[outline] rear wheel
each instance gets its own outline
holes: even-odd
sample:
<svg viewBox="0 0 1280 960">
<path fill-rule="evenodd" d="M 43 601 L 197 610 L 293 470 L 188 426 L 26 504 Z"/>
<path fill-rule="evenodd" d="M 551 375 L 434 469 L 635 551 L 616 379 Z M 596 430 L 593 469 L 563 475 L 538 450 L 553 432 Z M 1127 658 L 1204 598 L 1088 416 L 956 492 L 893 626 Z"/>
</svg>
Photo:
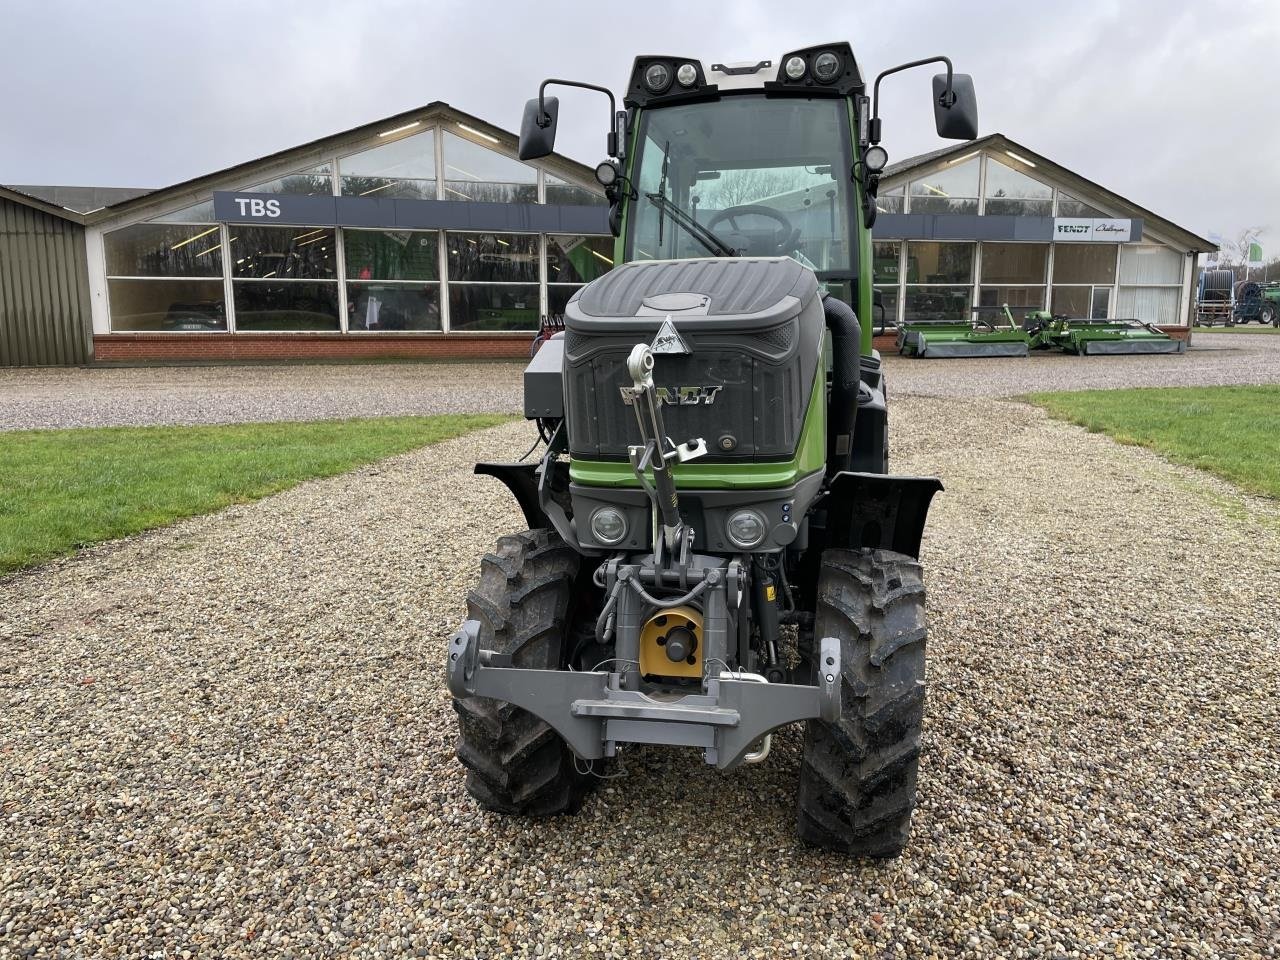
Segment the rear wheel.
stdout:
<svg viewBox="0 0 1280 960">
<path fill-rule="evenodd" d="M 1262 306 L 1260 316 L 1260 322 L 1265 325 L 1269 324 L 1275 327 L 1280 327 L 1280 312 L 1278 312 L 1275 304 L 1271 303 L 1267 303 Z"/>
<path fill-rule="evenodd" d="M 467 597 L 468 617 L 481 623 L 480 648 L 511 656 L 513 667 L 557 670 L 566 664 L 580 557 L 550 530 L 534 530 L 500 538 L 494 552 L 482 558 L 480 581 Z M 467 790 L 483 808 L 508 815 L 545 816 L 576 812 L 594 780 L 578 771 L 572 751 L 552 728 L 529 712 L 502 701 L 476 697 L 452 701 L 459 717 L 458 759 L 467 767 Z"/>
<path fill-rule="evenodd" d="M 841 648 L 841 717 L 835 724 L 816 719 L 807 722 L 797 805 L 799 836 L 810 844 L 868 857 L 894 857 L 901 853 L 907 841 L 915 799 L 925 688 L 925 642 L 924 592 L 921 566 L 910 557 L 887 551 L 829 549 L 822 554 L 816 601 L 815 638 L 838 637 Z"/>
</svg>

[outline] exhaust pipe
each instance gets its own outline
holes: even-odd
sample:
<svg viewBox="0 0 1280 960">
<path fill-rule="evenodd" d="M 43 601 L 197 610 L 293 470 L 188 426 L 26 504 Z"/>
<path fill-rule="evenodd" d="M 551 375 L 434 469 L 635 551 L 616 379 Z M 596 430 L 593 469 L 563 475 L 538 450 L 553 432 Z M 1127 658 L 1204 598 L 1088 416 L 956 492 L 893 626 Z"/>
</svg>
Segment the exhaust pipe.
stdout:
<svg viewBox="0 0 1280 960">
<path fill-rule="evenodd" d="M 828 295 L 823 298 L 824 317 L 831 335 L 833 366 L 827 429 L 827 444 L 829 467 L 833 473 L 851 469 L 853 453 L 853 439 L 861 378 L 861 328 L 857 315 L 849 305 L 835 297 Z"/>
</svg>

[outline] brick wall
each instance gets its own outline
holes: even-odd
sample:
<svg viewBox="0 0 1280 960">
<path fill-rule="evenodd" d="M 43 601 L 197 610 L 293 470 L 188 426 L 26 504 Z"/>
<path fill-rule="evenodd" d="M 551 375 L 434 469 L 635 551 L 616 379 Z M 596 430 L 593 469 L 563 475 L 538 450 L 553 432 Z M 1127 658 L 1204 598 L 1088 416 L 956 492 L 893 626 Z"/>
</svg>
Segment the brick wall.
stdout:
<svg viewBox="0 0 1280 960">
<path fill-rule="evenodd" d="M 446 334 L 407 336 L 386 335 L 282 334 L 189 334 L 115 334 L 94 336 L 94 362 L 124 364 L 167 363 L 310 361 L 332 361 L 378 359 L 527 359 L 533 334 Z M 873 346 L 883 354 L 897 353 L 896 332 L 875 337 Z M 1183 326 L 1167 326 L 1159 328 L 1176 338 L 1190 341 L 1191 330 Z"/>
<path fill-rule="evenodd" d="M 397 336 L 384 334 L 369 335 L 299 334 L 143 334 L 94 335 L 94 361 L 100 363 L 145 363 L 312 361 L 385 359 L 527 359 L 533 333 L 481 335 L 474 334 Z"/>
</svg>

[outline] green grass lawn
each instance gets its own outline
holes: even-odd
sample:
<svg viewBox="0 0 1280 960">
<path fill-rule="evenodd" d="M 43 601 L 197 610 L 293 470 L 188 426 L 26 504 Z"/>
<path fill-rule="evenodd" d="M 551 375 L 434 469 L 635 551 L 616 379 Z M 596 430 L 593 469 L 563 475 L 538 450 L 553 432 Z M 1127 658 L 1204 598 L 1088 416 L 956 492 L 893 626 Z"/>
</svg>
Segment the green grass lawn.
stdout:
<svg viewBox="0 0 1280 960">
<path fill-rule="evenodd" d="M 1027 399 L 1045 408 L 1051 416 L 1081 425 L 1093 432 L 1104 432 L 1121 442 L 1147 447 L 1174 461 L 1200 468 L 1226 479 L 1250 492 L 1280 499 L 1280 386 L 1134 389 L 1034 394 Z"/>
<path fill-rule="evenodd" d="M 279 492 L 307 479 L 335 475 L 358 466 L 510 419 L 494 415 L 452 415 L 444 416 L 190 427 L 156 427 L 0 432 L 0 574 L 71 552 L 80 546 L 128 535 Z"/>
</svg>

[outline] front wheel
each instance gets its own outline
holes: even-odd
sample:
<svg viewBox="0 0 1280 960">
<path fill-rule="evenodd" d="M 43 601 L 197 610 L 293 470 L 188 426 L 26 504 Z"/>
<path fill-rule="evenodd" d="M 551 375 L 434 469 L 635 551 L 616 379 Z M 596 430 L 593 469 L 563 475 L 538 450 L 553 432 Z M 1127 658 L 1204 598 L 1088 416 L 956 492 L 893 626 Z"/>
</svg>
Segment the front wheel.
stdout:
<svg viewBox="0 0 1280 960">
<path fill-rule="evenodd" d="M 1264 326 L 1268 324 L 1274 327 L 1280 327 L 1280 314 L 1274 304 L 1268 303 L 1261 308 L 1260 321 Z"/>
<path fill-rule="evenodd" d="M 480 580 L 467 597 L 468 617 L 480 621 L 480 649 L 511 655 L 513 666 L 536 669 L 560 669 L 572 652 L 568 649 L 580 563 L 578 554 L 550 530 L 532 530 L 500 538 L 494 552 L 482 558 Z M 467 769 L 466 788 L 481 807 L 495 812 L 537 817 L 576 812 L 593 782 L 562 738 L 546 723 L 525 710 L 495 699 L 476 697 L 453 701 L 460 725 L 456 756 Z"/>
<path fill-rule="evenodd" d="M 915 800 L 925 691 L 925 618 L 922 568 L 913 558 L 889 551 L 828 549 L 822 555 L 816 600 L 815 638 L 838 637 L 841 649 L 841 717 L 835 724 L 816 719 L 807 722 L 797 805 L 799 837 L 808 843 L 861 856 L 882 858 L 899 856 L 907 843 Z"/>
</svg>

